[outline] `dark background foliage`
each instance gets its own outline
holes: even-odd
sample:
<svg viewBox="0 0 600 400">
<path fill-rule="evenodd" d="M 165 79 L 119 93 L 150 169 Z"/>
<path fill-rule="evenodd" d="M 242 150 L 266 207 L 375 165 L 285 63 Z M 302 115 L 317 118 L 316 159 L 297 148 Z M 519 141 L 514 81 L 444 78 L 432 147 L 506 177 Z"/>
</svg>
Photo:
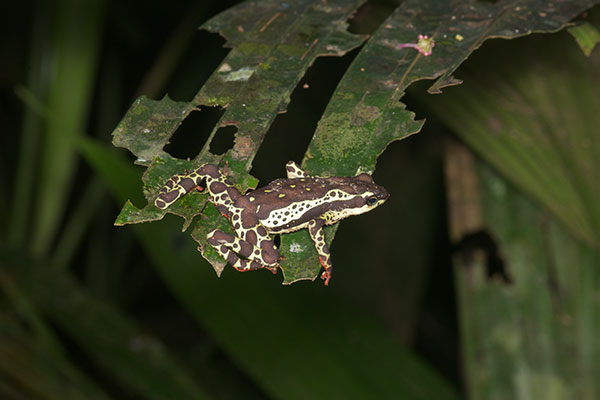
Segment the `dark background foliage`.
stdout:
<svg viewBox="0 0 600 400">
<path fill-rule="evenodd" d="M 319 280 L 279 288 L 281 274 L 275 277 L 262 271 L 241 275 L 228 266 L 219 280 L 196 251 L 192 239 L 180 232 L 174 215 L 150 226 L 117 228 L 112 225 L 125 197 L 142 207 L 141 168 L 127 166 L 134 160 L 127 152 L 110 147 L 111 133 L 134 99 L 143 94 L 157 99 L 168 93 L 174 100 L 190 100 L 227 53 L 222 37 L 195 28 L 235 2 L 181 0 L 172 2 L 91 2 L 81 15 L 81 5 L 70 1 L 5 3 L 0 14 L 2 61 L 0 68 L 0 119 L 2 123 L 0 173 L 0 234 L 2 238 L 0 270 L 0 394 L 8 398 L 103 398 L 168 398 L 199 394 L 220 399 L 279 397 L 295 389 L 293 377 L 319 365 L 301 362 L 310 353 L 290 337 L 272 336 L 286 321 L 269 317 L 271 298 L 262 293 L 277 293 L 300 338 L 305 333 L 301 322 L 310 320 L 315 333 L 322 322 L 326 361 L 353 359 L 352 343 L 369 339 L 354 336 L 370 330 L 390 341 L 390 354 L 406 348 L 408 362 L 385 366 L 386 355 L 376 353 L 367 361 L 358 350 L 355 362 L 373 363 L 365 369 L 403 369 L 417 363 L 429 377 L 414 383 L 417 388 L 433 382 L 447 398 L 464 390 L 451 259 L 453 251 L 448 236 L 443 168 L 443 145 L 448 135 L 420 100 L 426 88 L 419 86 L 402 99 L 420 118 L 429 118 L 422 132 L 390 145 L 379 159 L 373 179 L 391 192 L 391 200 L 374 212 L 342 222 L 332 249 L 335 271 L 331 286 L 325 289 Z M 341 57 L 320 57 L 293 92 L 287 112 L 277 117 L 254 161 L 251 173 L 263 183 L 284 175 L 284 164 L 289 160 L 300 161 L 336 84 L 360 49 Z M 84 23 L 98 24 L 89 59 L 90 88 L 80 98 L 87 103 L 78 113 L 80 134 L 64 143 L 64 154 L 55 153 L 58 163 L 73 156 L 73 162 L 65 166 L 73 172 L 63 185 L 41 180 L 49 174 L 48 153 L 59 139 L 46 126 L 62 115 L 53 114 L 50 98 L 75 98 L 69 91 L 54 93 L 50 55 L 80 32 L 61 33 L 61 21 L 80 15 Z M 205 107 L 184 121 L 165 150 L 179 158 L 193 157 L 200 150 L 221 111 Z M 208 303 L 190 306 L 157 265 L 148 243 L 162 243 L 179 255 L 162 254 L 162 261 L 184 280 L 186 267 L 198 268 L 203 281 L 196 286 Z M 351 32 L 371 34 L 394 9 L 395 3 L 375 0 L 360 8 L 350 25 Z M 110 156 L 103 156 L 105 165 L 117 165 L 111 174 L 124 178 L 118 195 L 77 142 L 83 137 L 91 138 Z M 248 326 L 259 323 L 264 342 L 245 342 L 246 331 L 224 332 L 228 318 L 246 317 Z M 40 205 L 55 197 L 61 203 L 46 239 L 39 239 Z M 264 373 L 263 358 L 252 357 L 253 346 L 275 365 L 287 357 L 287 372 L 273 370 L 274 378 Z M 233 146 L 233 132 L 223 131 L 211 145 L 212 152 L 220 154 Z M 330 377 L 326 369 L 315 374 L 324 388 L 330 380 L 353 387 L 362 377 Z M 473 70 L 495 56 L 492 51 L 468 61 Z M 273 354 L 268 342 L 284 342 L 290 353 Z M 416 390 L 407 390 L 407 398 L 421 398 Z M 234 309 L 255 309 L 254 314 Z M 185 282 L 192 292 L 195 282 Z"/>
</svg>

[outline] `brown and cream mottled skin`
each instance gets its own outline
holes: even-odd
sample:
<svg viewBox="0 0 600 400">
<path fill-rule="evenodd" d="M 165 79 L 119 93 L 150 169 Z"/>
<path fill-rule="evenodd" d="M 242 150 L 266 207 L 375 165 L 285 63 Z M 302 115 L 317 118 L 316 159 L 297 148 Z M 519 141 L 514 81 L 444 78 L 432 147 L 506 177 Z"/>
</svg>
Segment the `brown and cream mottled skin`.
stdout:
<svg viewBox="0 0 600 400">
<path fill-rule="evenodd" d="M 166 209 L 180 197 L 196 188 L 204 179 L 212 201 L 223 215 L 230 219 L 235 236 L 216 229 L 208 233 L 207 240 L 234 268 L 244 271 L 266 268 L 276 273 L 279 263 L 280 255 L 270 235 L 291 232 L 307 227 L 325 271 L 321 274 L 327 286 L 331 277 L 332 265 L 329 250 L 321 227 L 335 223 L 349 216 L 361 214 L 370 210 L 385 202 L 389 195 L 384 188 L 375 184 L 369 174 L 363 174 L 353 177 L 310 177 L 292 161 L 286 164 L 287 179 L 278 179 L 265 186 L 242 195 L 213 164 L 206 164 L 190 173 L 172 176 L 161 189 L 155 201 L 156 208 Z"/>
</svg>

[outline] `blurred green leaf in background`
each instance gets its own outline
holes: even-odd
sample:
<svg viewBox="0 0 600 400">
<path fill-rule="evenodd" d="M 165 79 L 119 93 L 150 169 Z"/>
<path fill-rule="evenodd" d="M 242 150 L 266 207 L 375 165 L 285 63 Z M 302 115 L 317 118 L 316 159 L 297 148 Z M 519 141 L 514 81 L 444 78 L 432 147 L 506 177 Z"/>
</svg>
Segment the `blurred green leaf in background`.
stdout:
<svg viewBox="0 0 600 400">
<path fill-rule="evenodd" d="M 598 88 L 597 11 L 581 15 L 597 1 L 516 1 L 456 3 L 438 0 L 394 2 L 357 0 L 266 2 L 177 1 L 172 3 L 56 0 L 7 5 L 1 16 L 0 113 L 3 122 L 0 212 L 0 399 L 31 399 L 378 398 L 405 399 L 598 398 L 599 259 Z M 148 205 L 169 175 L 205 162 L 221 163 L 241 190 L 283 176 L 283 164 L 292 158 L 313 174 L 344 175 L 367 171 L 393 194 L 384 207 L 327 230 L 337 272 L 330 288 L 311 281 L 320 267 L 305 231 L 283 236 L 284 284 L 265 271 L 240 275 L 207 249 L 204 254 L 222 278 L 217 277 L 175 217 Z M 169 210 L 201 245 L 208 230 L 228 223 L 206 201 L 206 194 L 192 193 Z M 560 30 L 578 15 L 580 20 L 569 29 L 589 59 L 566 33 L 486 44 L 471 57 L 487 38 L 510 38 Z M 433 54 L 428 57 L 402 45 L 415 42 L 421 33 L 435 38 Z M 112 226 L 116 216 L 119 224 L 163 220 L 121 228 Z M 441 96 L 425 95 L 424 78 L 432 94 L 446 88 Z M 447 142 L 449 130 L 465 144 Z M 309 250 L 290 253 L 292 243 Z M 111 140 L 135 156 L 112 147 Z M 486 239 L 469 246 L 472 236 Z M 501 267 L 491 271 L 490 259 Z"/>
<path fill-rule="evenodd" d="M 599 128 L 600 52 L 594 51 L 588 59 L 564 32 L 551 38 L 529 37 L 516 49 L 499 43 L 484 50 L 462 68 L 464 81 L 461 90 L 449 89 L 444 97 L 422 99 L 481 159 L 474 162 L 466 150 L 452 146 L 449 151 L 448 166 L 451 236 L 456 240 L 484 232 L 491 236 L 510 283 L 502 282 L 501 276 L 486 277 L 483 273 L 491 258 L 483 256 L 490 248 L 473 247 L 456 259 L 455 274 L 459 294 L 466 368 L 471 378 L 472 398 L 524 398 L 594 399 L 599 397 L 600 345 L 596 339 L 600 320 L 600 132 Z M 510 63 L 498 69 L 498 61 L 511 57 Z"/>
</svg>

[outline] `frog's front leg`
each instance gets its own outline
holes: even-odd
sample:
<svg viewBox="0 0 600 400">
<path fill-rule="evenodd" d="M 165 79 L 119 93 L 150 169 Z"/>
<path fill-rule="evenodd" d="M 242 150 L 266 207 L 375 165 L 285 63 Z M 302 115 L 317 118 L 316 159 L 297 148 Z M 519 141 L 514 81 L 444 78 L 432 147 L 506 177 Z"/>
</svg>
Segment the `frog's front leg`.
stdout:
<svg viewBox="0 0 600 400">
<path fill-rule="evenodd" d="M 286 165 L 286 170 L 287 178 L 290 179 L 299 178 L 303 178 L 308 176 L 305 171 L 300 168 L 294 161 L 289 161 Z"/>
<path fill-rule="evenodd" d="M 321 278 L 325 280 L 324 284 L 328 285 L 330 278 L 331 280 L 332 266 L 330 252 L 325 240 L 325 236 L 322 228 L 325 224 L 325 220 L 320 219 L 311 220 L 308 224 L 308 229 L 311 237 L 315 245 L 321 263 L 325 270 L 321 276 Z"/>
</svg>

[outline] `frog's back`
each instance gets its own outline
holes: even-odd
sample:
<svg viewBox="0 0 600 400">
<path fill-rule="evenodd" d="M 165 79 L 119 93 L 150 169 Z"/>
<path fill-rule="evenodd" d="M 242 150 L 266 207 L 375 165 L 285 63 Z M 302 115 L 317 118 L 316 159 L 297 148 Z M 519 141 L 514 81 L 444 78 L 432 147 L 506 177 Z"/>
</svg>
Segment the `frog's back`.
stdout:
<svg viewBox="0 0 600 400">
<path fill-rule="evenodd" d="M 255 214 L 262 224 L 272 233 L 278 233 L 289 232 L 304 228 L 309 221 L 329 212 L 342 210 L 346 208 L 359 207 L 366 201 L 360 195 L 367 191 L 384 191 L 387 199 L 387 192 L 382 188 L 374 184 L 368 174 L 361 177 L 310 177 L 287 179 L 278 179 L 261 188 L 247 193 L 240 200 L 253 208 Z M 332 219 L 331 223 L 337 221 Z"/>
</svg>

